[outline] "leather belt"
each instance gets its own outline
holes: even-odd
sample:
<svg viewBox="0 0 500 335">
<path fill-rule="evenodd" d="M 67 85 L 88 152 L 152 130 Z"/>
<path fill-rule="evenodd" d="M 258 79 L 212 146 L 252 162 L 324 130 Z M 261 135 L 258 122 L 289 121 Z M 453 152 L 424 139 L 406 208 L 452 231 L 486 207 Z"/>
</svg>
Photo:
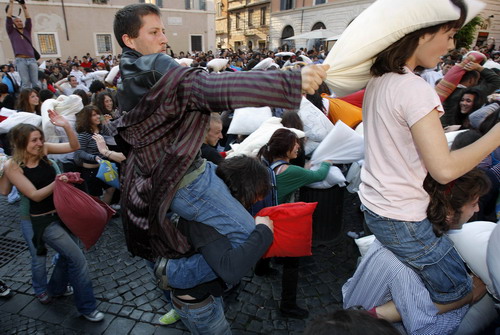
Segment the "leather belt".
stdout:
<svg viewBox="0 0 500 335">
<path fill-rule="evenodd" d="M 98 168 L 99 166 L 99 164 L 92 164 L 84 163 L 81 165 L 85 168 L 90 169 Z"/>
<path fill-rule="evenodd" d="M 202 301 L 197 303 L 187 303 L 183 301 L 180 300 L 174 296 L 172 296 L 172 303 L 175 307 L 179 309 L 184 309 L 182 308 L 187 307 L 189 309 L 198 309 L 203 307 L 214 301 L 213 295 L 212 297 L 211 295 Z"/>
<path fill-rule="evenodd" d="M 15 54 L 15 58 L 34 58 L 34 57 L 26 55 L 20 54 L 16 55 Z"/>
</svg>

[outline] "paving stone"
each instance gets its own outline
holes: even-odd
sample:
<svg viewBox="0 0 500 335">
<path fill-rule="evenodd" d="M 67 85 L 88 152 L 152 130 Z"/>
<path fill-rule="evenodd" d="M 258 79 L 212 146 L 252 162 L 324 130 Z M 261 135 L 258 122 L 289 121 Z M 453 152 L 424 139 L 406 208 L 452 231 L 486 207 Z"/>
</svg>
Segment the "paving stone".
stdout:
<svg viewBox="0 0 500 335">
<path fill-rule="evenodd" d="M 134 308 L 127 306 L 126 306 L 122 308 L 119 313 L 119 316 L 127 317 L 131 316 L 130 315 L 134 310 Z"/>
<path fill-rule="evenodd" d="M 104 333 L 105 334 L 113 335 L 120 334 L 128 334 L 133 327 L 135 326 L 135 321 L 129 319 L 116 317 L 112 322 L 111 322 Z"/>
<path fill-rule="evenodd" d="M 150 324 L 141 322 L 137 322 L 130 332 L 130 335 L 149 335 L 154 333 L 157 327 L 154 326 Z"/>
<path fill-rule="evenodd" d="M 144 312 L 137 309 L 133 309 L 135 310 L 128 316 L 132 319 L 136 320 L 140 320 L 142 316 L 144 313 Z"/>
<path fill-rule="evenodd" d="M 0 310 L 3 311 L 15 314 L 19 313 L 22 309 L 26 307 L 34 298 L 33 296 L 22 294 L 14 294 L 14 296 L 10 298 L 10 299 L 0 306 Z"/>
<path fill-rule="evenodd" d="M 110 304 L 108 308 L 107 312 L 111 314 L 118 314 L 122 307 L 120 304 Z"/>
</svg>

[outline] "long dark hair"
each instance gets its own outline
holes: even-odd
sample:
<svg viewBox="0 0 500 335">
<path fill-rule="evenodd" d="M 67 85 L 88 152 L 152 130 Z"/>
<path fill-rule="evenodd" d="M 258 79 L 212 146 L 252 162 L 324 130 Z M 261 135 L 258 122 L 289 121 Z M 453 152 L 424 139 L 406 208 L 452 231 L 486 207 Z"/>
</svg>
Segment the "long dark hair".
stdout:
<svg viewBox="0 0 500 335">
<path fill-rule="evenodd" d="M 259 150 L 257 157 L 260 159 L 265 159 L 268 163 L 272 163 L 275 159 L 282 158 L 286 158 L 288 153 L 293 149 L 295 145 L 298 141 L 298 137 L 295 133 L 288 129 L 280 128 L 274 132 L 270 139 L 268 143 Z"/>
<path fill-rule="evenodd" d="M 469 122 L 468 118 L 471 113 L 477 110 L 484 105 L 486 99 L 484 95 L 478 89 L 474 88 L 469 88 L 464 90 L 461 94 L 456 106 L 455 107 L 454 124 L 459 125 L 463 125 L 461 126 L 469 128 Z M 465 94 L 469 94 L 474 96 L 474 100 L 472 108 L 470 113 L 466 114 L 461 113 L 460 104 L 462 99 Z"/>
<path fill-rule="evenodd" d="M 96 98 L 95 104 L 102 114 L 111 114 L 114 110 L 115 106 L 115 102 L 112 96 L 112 95 L 107 92 L 99 92 Z M 110 98 L 111 98 L 112 102 L 113 102 L 113 106 L 111 111 L 107 111 L 105 107 L 104 101 L 106 96 Z"/>
<path fill-rule="evenodd" d="M 97 107 L 92 105 L 88 105 L 83 108 L 82 111 L 76 114 L 76 129 L 77 133 L 82 133 L 86 132 L 91 134 L 95 131 L 93 131 L 91 120 L 92 118 L 92 114 L 95 110 L 96 113 L 102 115 Z M 101 130 L 101 124 L 98 125 L 99 130 Z"/>
<path fill-rule="evenodd" d="M 491 182 L 482 170 L 475 168 L 464 175 L 449 183 L 444 185 L 440 184 L 436 181 L 428 174 L 424 181 L 423 186 L 430 197 L 430 201 L 427 210 L 427 216 L 433 226 L 433 230 L 436 236 L 440 236 L 444 233 L 449 230 L 451 226 L 457 224 L 462 212 L 461 208 L 469 202 L 487 193 L 491 186 Z"/>
<path fill-rule="evenodd" d="M 373 76 L 381 76 L 386 73 L 394 72 L 395 73 L 404 74 L 404 67 L 406 62 L 413 54 L 418 46 L 418 44 L 420 37 L 429 34 L 434 34 L 443 29 L 448 30 L 461 28 L 465 21 L 467 14 L 467 10 L 466 6 L 462 0 L 450 0 L 453 4 L 459 8 L 461 12 L 460 18 L 454 21 L 450 21 L 445 23 L 429 27 L 423 28 L 408 34 L 378 54 L 375 61 L 370 70 Z"/>
<path fill-rule="evenodd" d="M 238 200 L 245 208 L 249 208 L 253 204 L 260 199 L 265 197 L 270 191 L 270 186 L 268 169 L 257 159 L 246 156 L 239 156 L 227 159 L 222 161 L 217 168 L 216 173 L 219 178 L 221 178 L 228 187 L 232 196 Z"/>
</svg>

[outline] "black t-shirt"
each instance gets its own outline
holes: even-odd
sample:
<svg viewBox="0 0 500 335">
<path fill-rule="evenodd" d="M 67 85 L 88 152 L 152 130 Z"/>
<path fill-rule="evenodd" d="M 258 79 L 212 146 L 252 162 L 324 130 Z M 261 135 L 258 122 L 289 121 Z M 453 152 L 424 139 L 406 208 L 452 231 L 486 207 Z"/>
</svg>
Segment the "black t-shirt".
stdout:
<svg viewBox="0 0 500 335">
<path fill-rule="evenodd" d="M 201 147 L 201 156 L 211 162 L 217 165 L 219 165 L 223 160 L 222 156 L 219 153 L 216 149 L 209 145 L 205 143 L 203 143 Z"/>
</svg>

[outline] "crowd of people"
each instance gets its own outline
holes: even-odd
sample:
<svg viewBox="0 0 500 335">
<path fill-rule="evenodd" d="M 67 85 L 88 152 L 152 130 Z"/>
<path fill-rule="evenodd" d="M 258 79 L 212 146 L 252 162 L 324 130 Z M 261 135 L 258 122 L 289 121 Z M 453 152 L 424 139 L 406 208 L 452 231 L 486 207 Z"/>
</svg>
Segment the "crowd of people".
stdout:
<svg viewBox="0 0 500 335">
<path fill-rule="evenodd" d="M 16 63 L 1 66 L 0 108 L 39 115 L 41 127 L 20 123 L 1 136 L 2 150 L 10 157 L 0 168 L 0 190 L 13 203 L 20 200 L 21 230 L 31 253 L 33 290 L 40 303 L 49 304 L 55 296 L 74 294 L 77 309 L 87 320 L 99 322 L 106 316 L 97 310 L 86 260 L 76 237 L 66 230 L 54 207 L 53 194 L 55 178 L 67 181 L 66 172 L 79 172 L 85 183 L 78 187 L 120 211 L 128 250 L 135 256 L 144 258 L 173 308 L 159 320 L 164 326 L 181 320 L 193 334 L 231 334 L 231 328 L 224 315 L 222 296 L 252 268 L 257 276 L 275 276 L 277 272 L 269 259 L 260 259 L 273 242 L 274 224 L 269 216 L 255 216 L 260 208 L 301 201 L 298 189 L 326 179 L 335 161 L 325 160 L 313 172 L 306 163 L 313 151 L 306 149 L 308 139 L 296 135 L 305 129 L 299 112 L 303 96 L 333 123 L 343 120 L 331 99 L 341 99 L 323 83 L 329 65 L 322 65 L 328 54 L 324 49 L 256 52 L 226 49 L 213 52 L 174 52 L 168 45 L 158 7 L 148 4 L 129 5 L 118 11 L 114 21 L 114 34 L 123 51 L 121 55 L 95 58 L 88 55 L 38 62 L 36 80 L 24 66 L 35 58 L 19 34 L 31 32 L 31 21 L 24 3 L 25 22 L 12 16 L 13 0 L 7 12 L 7 27 L 16 55 Z M 359 193 L 367 229 L 376 238 L 351 279 L 343 287 L 345 311 L 313 320 L 305 333 L 326 334 L 331 327 L 365 327 L 375 333 L 376 329 L 396 327 L 402 332 L 440 334 L 475 333 L 489 324 L 466 321 L 478 311 L 495 319 L 493 300 L 499 297 L 499 267 L 489 269 L 494 284 L 486 292 L 485 279 L 469 273 L 471 264 L 465 264 L 448 235 L 472 219 L 496 222 L 500 174 L 499 158 L 500 130 L 500 52 L 492 39 L 472 50 L 454 49 L 453 36 L 466 21 L 467 7 L 461 0 L 449 0 L 462 13 L 458 19 L 413 31 L 377 54 L 370 70 L 372 77 L 364 90 L 355 94 L 361 97 L 362 120 L 365 149 Z M 227 158 L 233 143 L 243 142 L 248 135 L 226 134 L 235 110 L 244 107 L 269 107 L 282 123 L 255 152 L 254 157 L 242 156 Z M 294 318 L 309 318 L 308 310 L 297 304 L 300 257 L 284 257 L 277 262 L 283 264 L 280 314 Z M 96 176 L 102 161 L 116 162 L 120 176 L 120 191 Z M 52 275 L 48 280 L 45 257 L 47 244 L 59 254 Z M 0 295 L 9 295 L 9 288 L 0 280 Z M 444 132 L 455 137 L 450 151 Z M 491 235 L 490 246 L 500 244 Z"/>
</svg>

